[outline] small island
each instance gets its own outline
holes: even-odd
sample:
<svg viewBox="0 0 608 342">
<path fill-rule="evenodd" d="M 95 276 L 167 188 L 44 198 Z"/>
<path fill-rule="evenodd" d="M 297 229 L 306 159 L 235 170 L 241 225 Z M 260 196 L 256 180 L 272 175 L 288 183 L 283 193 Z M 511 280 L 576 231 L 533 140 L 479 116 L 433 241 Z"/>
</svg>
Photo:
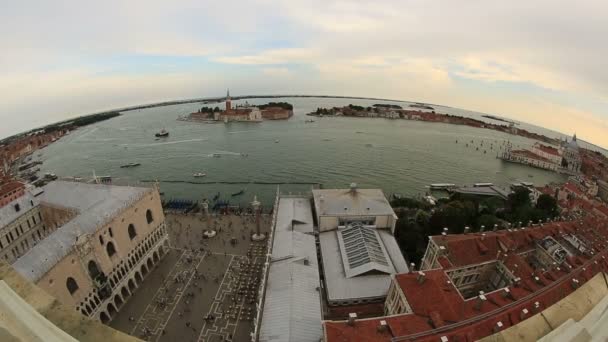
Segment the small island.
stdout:
<svg viewBox="0 0 608 342">
<path fill-rule="evenodd" d="M 258 105 L 251 105 L 247 102 L 243 105 L 237 105 L 233 109 L 230 95 L 228 90 L 226 99 L 225 110 L 222 110 L 217 106 L 213 108 L 205 106 L 201 108 L 196 112 L 191 113 L 184 117 L 180 117 L 179 120 L 212 123 L 217 123 L 222 122 L 226 123 L 234 121 L 245 122 L 261 122 L 264 120 L 285 120 L 290 118 L 293 114 L 293 105 L 286 102 L 270 102 L 266 104 Z"/>
<path fill-rule="evenodd" d="M 437 113 L 433 110 L 429 111 L 401 109 L 401 106 L 391 105 L 379 105 L 377 104 L 372 107 L 366 107 L 350 104 L 348 106 L 327 108 L 319 108 L 315 111 L 306 115 L 322 117 L 324 116 L 347 117 L 355 117 L 378 118 L 414 120 L 428 122 L 453 124 L 460 125 L 465 125 L 473 127 L 490 129 L 510 134 L 521 136 L 551 144 L 557 145 L 561 142 L 555 139 L 528 131 L 524 129 L 518 128 L 512 123 L 505 125 L 490 123 L 468 117 Z"/>
</svg>

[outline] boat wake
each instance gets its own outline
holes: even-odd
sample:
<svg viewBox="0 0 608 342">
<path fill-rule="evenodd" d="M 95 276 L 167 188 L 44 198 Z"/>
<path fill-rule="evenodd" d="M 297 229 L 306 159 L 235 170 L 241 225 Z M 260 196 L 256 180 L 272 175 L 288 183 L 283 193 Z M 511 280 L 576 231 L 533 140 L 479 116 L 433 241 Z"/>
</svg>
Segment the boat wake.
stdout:
<svg viewBox="0 0 608 342">
<path fill-rule="evenodd" d="M 205 141 L 209 139 L 188 139 L 190 140 L 173 141 L 157 143 L 143 144 L 134 144 L 136 145 L 130 144 L 123 144 L 120 146 L 137 147 L 151 147 L 165 145 L 177 144 L 184 143 L 192 142 Z"/>
</svg>

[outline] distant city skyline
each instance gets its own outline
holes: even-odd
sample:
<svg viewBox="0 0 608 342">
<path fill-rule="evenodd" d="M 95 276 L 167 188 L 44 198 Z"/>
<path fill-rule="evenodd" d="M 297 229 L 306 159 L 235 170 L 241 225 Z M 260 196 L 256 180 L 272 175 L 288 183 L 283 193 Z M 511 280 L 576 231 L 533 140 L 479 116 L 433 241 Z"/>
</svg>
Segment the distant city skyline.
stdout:
<svg viewBox="0 0 608 342">
<path fill-rule="evenodd" d="M 0 138 L 79 115 L 133 105 L 171 100 L 223 95 L 229 87 L 233 96 L 248 94 L 308 94 L 373 97 L 434 103 L 502 116 L 548 128 L 608 148 L 608 72 L 604 61 L 608 48 L 603 42 L 608 33 L 608 3 L 588 0 L 557 6 L 552 1 L 470 2 L 430 1 L 387 1 L 373 4 L 360 1 L 242 1 L 204 2 L 187 0 L 170 2 L 112 1 L 90 3 L 71 1 L 41 2 L 15 2 L 5 5 L 0 15 L 0 39 L 3 49 L 0 59 L 0 121 Z"/>
</svg>

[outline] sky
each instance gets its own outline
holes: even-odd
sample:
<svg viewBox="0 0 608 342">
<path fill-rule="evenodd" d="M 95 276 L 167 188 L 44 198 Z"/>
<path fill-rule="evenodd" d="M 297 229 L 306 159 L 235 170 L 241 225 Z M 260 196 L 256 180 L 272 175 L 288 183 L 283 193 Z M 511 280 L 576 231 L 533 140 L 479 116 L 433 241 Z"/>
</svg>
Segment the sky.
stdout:
<svg viewBox="0 0 608 342">
<path fill-rule="evenodd" d="M 281 0 L 217 1 L 195 0 L 16 1 L 0 0 L 0 138 L 8 136 L 46 124 L 89 113 L 145 103 L 223 95 L 228 87 L 232 95 L 259 94 L 314 94 L 387 98 L 440 104 L 503 116 L 549 128 L 608 148 L 608 1 L 516 0 L 507 1 L 481 0 L 391 0 L 385 1 Z"/>
</svg>

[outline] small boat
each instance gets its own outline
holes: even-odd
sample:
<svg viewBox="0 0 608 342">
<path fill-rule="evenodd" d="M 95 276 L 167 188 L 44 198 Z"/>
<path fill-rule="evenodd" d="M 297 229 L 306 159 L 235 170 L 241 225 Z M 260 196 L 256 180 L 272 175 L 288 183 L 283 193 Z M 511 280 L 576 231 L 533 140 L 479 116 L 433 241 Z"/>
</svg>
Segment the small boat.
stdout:
<svg viewBox="0 0 608 342">
<path fill-rule="evenodd" d="M 221 156 L 222 155 L 218 153 L 214 153 L 211 155 L 215 158 L 220 158 Z"/>
<path fill-rule="evenodd" d="M 435 184 L 430 184 L 430 189 L 435 190 L 446 190 L 451 189 L 456 187 L 456 185 L 451 183 L 433 183 Z"/>
<path fill-rule="evenodd" d="M 279 140 L 277 139 L 276 138 L 275 143 L 279 143 Z"/>
<path fill-rule="evenodd" d="M 155 136 L 156 137 L 167 137 L 169 136 L 169 132 L 164 129 L 160 130 L 162 131 L 156 133 Z"/>
<path fill-rule="evenodd" d="M 142 165 L 139 163 L 129 163 L 127 164 L 119 166 L 122 168 L 130 168 Z"/>
<path fill-rule="evenodd" d="M 49 180 L 55 180 L 59 178 L 53 173 L 45 173 L 44 178 L 44 179 Z"/>
<path fill-rule="evenodd" d="M 316 122 L 312 119 L 308 119 L 310 120 L 305 120 L 305 123 L 312 123 Z"/>
<path fill-rule="evenodd" d="M 205 173 L 197 172 L 199 173 L 195 173 L 194 172 L 193 177 L 205 177 L 206 175 L 206 173 Z"/>
<path fill-rule="evenodd" d="M 245 193 L 245 190 L 243 189 L 238 192 L 231 194 L 231 196 L 236 197 L 234 196 L 239 196 Z"/>
<path fill-rule="evenodd" d="M 248 154 L 246 153 L 241 153 L 240 156 L 243 157 L 248 157 Z"/>
<path fill-rule="evenodd" d="M 373 147 L 373 145 L 368 143 L 369 144 L 365 144 L 366 147 Z"/>
</svg>

